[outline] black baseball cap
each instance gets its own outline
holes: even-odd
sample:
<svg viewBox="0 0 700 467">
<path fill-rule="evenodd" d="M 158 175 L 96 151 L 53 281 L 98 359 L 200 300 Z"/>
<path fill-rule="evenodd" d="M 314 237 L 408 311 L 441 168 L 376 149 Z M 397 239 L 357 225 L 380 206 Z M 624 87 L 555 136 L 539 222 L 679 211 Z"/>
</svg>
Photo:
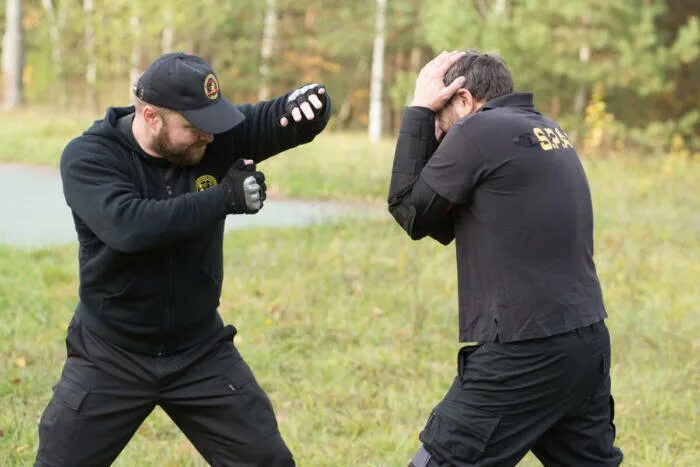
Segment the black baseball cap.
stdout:
<svg viewBox="0 0 700 467">
<path fill-rule="evenodd" d="M 134 88 L 135 95 L 142 101 L 179 112 L 193 125 L 203 132 L 215 134 L 225 132 L 243 121 L 246 116 L 222 96 L 217 77 L 209 64 L 199 57 L 178 52 L 163 55 L 154 61 L 139 78 Z"/>
</svg>

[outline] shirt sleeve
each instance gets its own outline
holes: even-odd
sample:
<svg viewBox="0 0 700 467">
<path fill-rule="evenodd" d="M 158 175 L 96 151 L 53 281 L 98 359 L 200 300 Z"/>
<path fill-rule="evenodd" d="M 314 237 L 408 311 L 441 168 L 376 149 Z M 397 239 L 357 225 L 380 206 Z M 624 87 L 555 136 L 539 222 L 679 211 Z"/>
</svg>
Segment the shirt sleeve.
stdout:
<svg viewBox="0 0 700 467">
<path fill-rule="evenodd" d="M 420 176 L 437 194 L 455 204 L 466 204 L 475 188 L 486 176 L 489 171 L 482 152 L 474 142 L 465 132 L 461 125 L 456 124 L 447 134 L 438 148 L 422 170 Z"/>
<path fill-rule="evenodd" d="M 437 194 L 419 178 L 419 174 L 434 152 L 438 144 L 434 135 L 434 114 L 430 109 L 419 107 L 407 107 L 404 112 L 402 123 L 396 147 L 388 198 L 389 211 L 399 224 L 409 235 L 412 239 L 417 240 L 427 235 L 446 245 L 455 237 L 452 219 L 448 212 L 449 202 Z"/>
<path fill-rule="evenodd" d="M 455 237 L 453 220 L 450 211 L 451 207 L 451 203 L 433 190 L 419 177 L 412 189 L 410 198 L 410 202 L 415 210 L 415 217 L 413 223 L 413 231 L 423 236 L 427 235 L 445 245 L 449 244 Z"/>
<path fill-rule="evenodd" d="M 236 160 L 243 157 L 253 160 L 257 163 L 286 150 L 311 141 L 326 127 L 331 115 L 331 97 L 326 93 L 323 112 L 313 120 L 303 120 L 283 127 L 279 124 L 279 120 L 286 110 L 287 94 L 268 101 L 262 101 L 255 104 L 245 104 L 237 107 L 245 116 L 245 120 L 230 130 L 215 137 L 215 143 L 219 145 L 220 151 L 226 158 L 229 166 Z"/>
<path fill-rule="evenodd" d="M 134 252 L 160 248 L 191 236 L 215 222 L 225 218 L 228 210 L 226 199 L 220 185 L 201 192 L 185 194 L 168 200 L 144 199 L 134 184 L 116 161 L 112 165 L 97 148 L 81 147 L 71 144 L 65 150 L 61 160 L 61 173 L 65 198 L 69 207 L 105 244 L 119 251 Z"/>
</svg>

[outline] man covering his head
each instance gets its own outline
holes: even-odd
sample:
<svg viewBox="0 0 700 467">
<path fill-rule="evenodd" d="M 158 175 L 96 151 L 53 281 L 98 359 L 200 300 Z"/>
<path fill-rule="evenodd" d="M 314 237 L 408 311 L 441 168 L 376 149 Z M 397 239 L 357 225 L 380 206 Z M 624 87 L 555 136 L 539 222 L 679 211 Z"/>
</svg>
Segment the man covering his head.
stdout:
<svg viewBox="0 0 700 467">
<path fill-rule="evenodd" d="M 623 455 L 614 445 L 613 401 L 610 391 L 610 346 L 602 295 L 593 260 L 593 219 L 589 187 L 577 153 L 563 129 L 536 111 L 531 93 L 514 92 L 510 70 L 499 57 L 474 50 L 441 53 L 422 69 L 417 79 L 413 103 L 405 110 L 396 149 L 388 200 L 390 213 L 414 241 L 429 236 L 445 245 L 455 239 L 458 271 L 459 340 L 468 344 L 459 351 L 456 376 L 444 399 L 434 408 L 420 437 L 422 445 L 411 462 L 414 467 L 453 465 L 515 465 L 530 450 L 546 465 L 588 466 L 619 465 Z"/>
</svg>

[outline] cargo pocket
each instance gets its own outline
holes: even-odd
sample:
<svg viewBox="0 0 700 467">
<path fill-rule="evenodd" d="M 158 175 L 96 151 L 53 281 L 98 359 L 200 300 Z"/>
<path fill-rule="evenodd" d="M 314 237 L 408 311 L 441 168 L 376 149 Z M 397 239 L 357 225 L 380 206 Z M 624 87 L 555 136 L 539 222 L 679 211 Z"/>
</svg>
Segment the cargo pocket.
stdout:
<svg viewBox="0 0 700 467">
<path fill-rule="evenodd" d="M 266 437 L 278 431 L 278 427 L 271 402 L 268 397 L 256 381 L 252 372 L 244 360 L 239 360 L 222 375 L 223 389 L 229 395 L 224 400 L 224 405 L 221 409 L 222 413 L 228 413 L 236 428 L 226 434 L 235 437 L 231 440 L 240 443 L 250 443 Z"/>
<path fill-rule="evenodd" d="M 614 399 L 612 395 L 610 395 L 609 398 L 609 409 L 610 415 L 609 424 L 612 436 L 613 441 L 614 440 L 616 436 L 616 427 L 614 423 L 615 412 L 614 403 Z"/>
<path fill-rule="evenodd" d="M 68 453 L 73 435 L 79 422 L 79 410 L 89 391 L 82 388 L 72 381 L 62 378 L 55 387 L 52 399 L 42 415 L 39 426 L 39 432 L 40 444 L 37 457 L 54 463 L 62 463 Z"/>
<path fill-rule="evenodd" d="M 499 416 L 484 411 L 458 402 L 446 399 L 436 406 L 419 438 L 427 446 L 430 453 L 440 462 L 445 462 L 451 465 L 459 465 L 465 462 L 476 462 L 481 458 L 500 420 Z"/>
</svg>

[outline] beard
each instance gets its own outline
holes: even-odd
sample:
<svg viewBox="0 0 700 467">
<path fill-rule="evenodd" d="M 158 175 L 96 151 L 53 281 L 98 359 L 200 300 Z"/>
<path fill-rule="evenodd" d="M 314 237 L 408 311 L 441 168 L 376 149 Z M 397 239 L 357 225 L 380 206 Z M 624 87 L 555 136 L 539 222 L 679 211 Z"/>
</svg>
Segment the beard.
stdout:
<svg viewBox="0 0 700 467">
<path fill-rule="evenodd" d="M 167 127 L 165 124 L 153 143 L 153 148 L 159 155 L 167 160 L 172 164 L 178 166 L 190 166 L 195 165 L 200 162 L 204 155 L 208 142 L 198 142 L 187 146 L 175 145 L 171 140 L 167 131 Z"/>
</svg>

